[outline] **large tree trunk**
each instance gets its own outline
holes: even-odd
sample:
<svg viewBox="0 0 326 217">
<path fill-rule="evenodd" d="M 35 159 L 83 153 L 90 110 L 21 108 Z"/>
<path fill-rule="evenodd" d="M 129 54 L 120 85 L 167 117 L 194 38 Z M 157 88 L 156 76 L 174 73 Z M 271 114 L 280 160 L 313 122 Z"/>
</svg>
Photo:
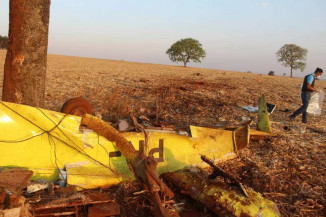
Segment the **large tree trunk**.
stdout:
<svg viewBox="0 0 326 217">
<path fill-rule="evenodd" d="M 293 68 L 291 65 L 291 71 L 290 76 L 292 79 L 292 74 Z"/>
<path fill-rule="evenodd" d="M 9 31 L 9 40 L 4 70 L 3 93 L 2 99 L 6 101 L 31 105 L 34 106 L 42 107 L 44 99 L 47 56 L 48 34 L 50 6 L 50 0 L 10 0 Z"/>
</svg>

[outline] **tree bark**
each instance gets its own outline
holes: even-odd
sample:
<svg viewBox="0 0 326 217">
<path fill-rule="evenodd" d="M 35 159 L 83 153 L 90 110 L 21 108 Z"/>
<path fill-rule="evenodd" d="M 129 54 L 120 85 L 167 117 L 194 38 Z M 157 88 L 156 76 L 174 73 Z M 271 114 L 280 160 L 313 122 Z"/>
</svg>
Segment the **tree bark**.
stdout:
<svg viewBox="0 0 326 217">
<path fill-rule="evenodd" d="M 189 62 L 190 56 L 187 56 L 187 60 L 185 61 L 184 62 L 184 67 L 186 67 L 186 64 Z"/>
<path fill-rule="evenodd" d="M 8 46 L 4 69 L 3 93 L 2 100 L 12 102 L 30 105 L 39 107 L 43 107 L 45 88 L 45 84 L 47 57 L 48 35 L 50 4 L 50 0 L 35 0 L 31 1 L 21 0 L 10 0 L 9 29 L 9 35 Z"/>
<path fill-rule="evenodd" d="M 290 77 L 292 78 L 292 73 L 293 69 L 291 65 L 291 73 Z"/>
</svg>

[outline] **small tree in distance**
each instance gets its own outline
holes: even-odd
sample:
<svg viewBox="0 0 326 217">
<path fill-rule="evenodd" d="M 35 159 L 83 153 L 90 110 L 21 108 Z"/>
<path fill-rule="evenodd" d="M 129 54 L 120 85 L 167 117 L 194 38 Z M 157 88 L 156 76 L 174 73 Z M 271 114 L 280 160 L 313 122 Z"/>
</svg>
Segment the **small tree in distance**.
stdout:
<svg viewBox="0 0 326 217">
<path fill-rule="evenodd" d="M 306 64 L 305 62 L 308 51 L 309 50 L 300 47 L 295 44 L 285 44 L 284 46 L 279 49 L 276 53 L 276 54 L 278 58 L 278 62 L 281 62 L 283 66 L 288 67 L 290 67 L 290 77 L 292 77 L 292 71 L 298 69 L 302 72 L 305 68 Z"/>
<path fill-rule="evenodd" d="M 187 39 L 182 39 L 174 43 L 166 52 L 169 56 L 170 60 L 174 62 L 182 62 L 184 63 L 184 67 L 186 67 L 187 63 L 191 61 L 200 63 L 202 61 L 199 59 L 205 58 L 206 54 L 205 50 L 203 50 L 201 43 L 197 40 L 190 38 L 185 38 Z"/>
</svg>

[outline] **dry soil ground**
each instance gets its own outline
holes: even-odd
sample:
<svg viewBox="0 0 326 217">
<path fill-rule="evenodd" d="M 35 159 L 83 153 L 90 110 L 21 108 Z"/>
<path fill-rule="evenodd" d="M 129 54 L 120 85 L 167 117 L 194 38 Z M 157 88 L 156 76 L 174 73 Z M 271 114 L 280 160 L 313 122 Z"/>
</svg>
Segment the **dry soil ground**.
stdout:
<svg viewBox="0 0 326 217">
<path fill-rule="evenodd" d="M 218 70 L 128 62 L 54 55 L 49 54 L 46 85 L 46 99 L 45 108 L 58 111 L 62 105 L 67 99 L 77 96 L 82 96 L 91 102 L 97 115 L 101 115 L 104 120 L 114 123 L 120 119 L 142 114 L 154 120 L 157 116 L 161 122 L 174 125 L 181 129 L 186 129 L 189 124 L 205 126 L 235 125 L 244 121 L 249 117 L 254 120 L 253 129 L 257 120 L 256 113 L 250 113 L 241 107 L 246 105 L 257 106 L 259 97 L 264 94 L 268 102 L 277 105 L 276 109 L 270 117 L 275 138 L 252 143 L 235 159 L 222 164 L 224 168 L 237 177 L 247 186 L 252 188 L 277 203 L 283 216 L 326 216 L 326 163 L 325 159 L 326 147 L 326 101 L 324 99 L 322 115 L 314 117 L 309 115 L 309 124 L 301 124 L 300 118 L 291 123 L 287 117 L 302 104 L 299 96 L 302 78 L 293 78 Z M 317 89 L 326 89 L 326 81 L 316 81 Z M 0 66 L 3 66 L 5 59 L 5 51 L 0 50 Z M 0 67 L 0 87 L 2 90 L 3 67 Z"/>
</svg>

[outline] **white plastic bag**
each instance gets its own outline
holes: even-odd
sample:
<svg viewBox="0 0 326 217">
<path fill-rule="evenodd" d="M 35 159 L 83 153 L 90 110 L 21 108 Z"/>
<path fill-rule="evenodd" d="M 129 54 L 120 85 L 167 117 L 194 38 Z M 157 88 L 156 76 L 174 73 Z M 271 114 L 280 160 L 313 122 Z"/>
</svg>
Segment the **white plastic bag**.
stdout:
<svg viewBox="0 0 326 217">
<path fill-rule="evenodd" d="M 315 92 L 311 93 L 311 97 L 309 103 L 309 105 L 307 109 L 307 112 L 314 115 L 321 115 L 321 109 L 325 93 L 321 89 L 319 92 Z"/>
</svg>

